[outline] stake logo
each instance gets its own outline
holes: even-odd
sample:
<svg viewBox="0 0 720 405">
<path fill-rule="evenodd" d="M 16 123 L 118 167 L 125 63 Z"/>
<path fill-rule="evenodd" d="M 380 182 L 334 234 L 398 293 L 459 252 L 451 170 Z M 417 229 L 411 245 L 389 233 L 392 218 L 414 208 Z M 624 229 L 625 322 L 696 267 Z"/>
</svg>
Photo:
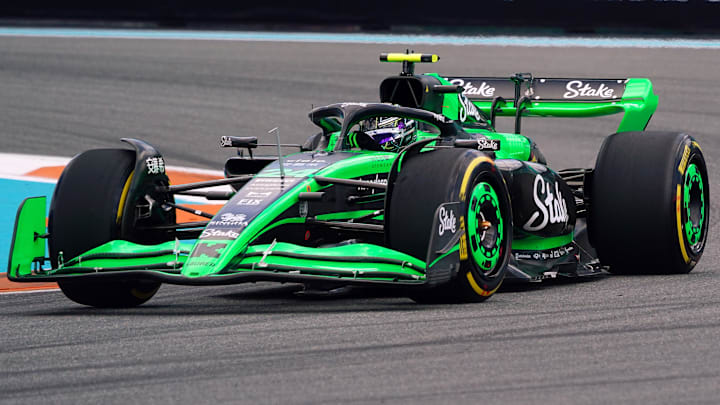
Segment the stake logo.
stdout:
<svg viewBox="0 0 720 405">
<path fill-rule="evenodd" d="M 567 92 L 563 93 L 563 98 L 567 99 L 571 99 L 579 97 L 597 97 L 609 99 L 611 98 L 615 98 L 613 89 L 608 87 L 604 83 L 600 83 L 598 87 L 594 88 L 588 84 L 578 80 L 574 80 L 567 83 L 566 88 Z"/>
<path fill-rule="evenodd" d="M 471 81 L 466 81 L 460 78 L 455 78 L 453 79 L 449 79 L 449 82 L 453 85 L 459 86 L 463 87 L 463 95 L 470 96 L 479 96 L 483 98 L 491 98 L 495 96 L 496 88 L 487 84 L 484 80 L 479 86 L 475 87 Z"/>
<path fill-rule="evenodd" d="M 492 139 L 479 138 L 477 139 L 478 145 L 478 150 L 485 151 L 499 151 L 500 149 L 500 140 Z"/>
<path fill-rule="evenodd" d="M 471 117 L 475 119 L 475 121 L 481 121 L 482 118 L 480 113 L 474 104 L 463 94 L 458 94 L 459 108 L 458 117 L 461 122 L 466 122 L 467 117 Z"/>
<path fill-rule="evenodd" d="M 201 239 L 210 238 L 219 238 L 236 239 L 240 234 L 232 230 L 207 229 L 204 229 L 201 234 L 199 238 Z"/>
<path fill-rule="evenodd" d="M 439 224 L 438 231 L 438 236 L 443 236 L 446 231 L 450 231 L 452 234 L 456 234 L 456 227 L 457 221 L 455 216 L 454 211 L 450 210 L 449 215 L 445 207 L 441 207 L 438 213 Z"/>
<path fill-rule="evenodd" d="M 528 221 L 523 225 L 523 229 L 527 231 L 538 231 L 544 229 L 548 224 L 567 223 L 569 217 L 565 201 L 559 189 L 559 184 L 555 183 L 554 190 L 539 174 L 536 175 L 533 187 L 533 197 L 537 210 L 533 213 Z"/>
</svg>

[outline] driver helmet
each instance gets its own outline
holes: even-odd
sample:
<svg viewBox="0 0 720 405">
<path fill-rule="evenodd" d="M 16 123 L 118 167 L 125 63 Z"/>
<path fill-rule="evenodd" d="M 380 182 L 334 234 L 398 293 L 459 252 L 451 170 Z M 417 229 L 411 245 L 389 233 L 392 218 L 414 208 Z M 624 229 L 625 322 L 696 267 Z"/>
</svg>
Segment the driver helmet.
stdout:
<svg viewBox="0 0 720 405">
<path fill-rule="evenodd" d="M 396 117 L 376 117 L 365 120 L 361 123 L 360 130 L 364 132 L 384 151 L 396 152 L 415 141 L 417 137 L 416 132 L 416 122 L 412 119 Z"/>
</svg>

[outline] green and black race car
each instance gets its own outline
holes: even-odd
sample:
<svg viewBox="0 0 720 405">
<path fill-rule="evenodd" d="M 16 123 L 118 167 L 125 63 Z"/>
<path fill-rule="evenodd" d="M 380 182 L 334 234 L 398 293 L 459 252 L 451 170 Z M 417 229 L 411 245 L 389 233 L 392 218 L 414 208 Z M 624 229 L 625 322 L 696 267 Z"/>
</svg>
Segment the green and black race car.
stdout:
<svg viewBox="0 0 720 405">
<path fill-rule="evenodd" d="M 649 79 L 557 79 L 518 74 L 508 78 L 448 77 L 437 74 L 414 74 L 414 63 L 438 61 L 434 54 L 381 54 L 382 61 L 403 63 L 402 73 L 380 83 L 380 103 L 339 103 L 315 109 L 308 116 L 323 131 L 310 137 L 297 154 L 253 158 L 251 151 L 258 146 L 256 137 L 222 137 L 222 146 L 249 150 L 249 156 L 232 157 L 225 164 L 226 179 L 183 185 L 169 185 L 162 155 L 145 141 L 122 139 L 134 149 L 101 149 L 82 152 L 68 164 L 56 186 L 46 226 L 45 197 L 26 198 L 18 211 L 8 269 L 8 279 L 24 282 L 57 281 L 68 298 L 79 303 L 99 307 L 137 306 L 153 296 L 162 283 L 200 285 L 269 281 L 301 283 L 318 290 L 354 285 L 395 288 L 419 302 L 479 302 L 492 295 L 506 278 L 530 281 L 611 273 L 689 273 L 702 255 L 708 231 L 709 196 L 707 172 L 701 148 L 691 136 L 681 133 L 643 131 L 658 105 Z M 589 117 L 624 112 L 618 132 L 605 138 L 594 168 L 551 170 L 536 144 L 519 132 L 523 116 Z M 174 201 L 178 194 L 228 200 L 216 215 L 199 212 L 207 221 L 177 224 L 175 210 L 190 210 Z M 498 117 L 515 117 L 515 133 L 499 133 L 493 128 Z M 232 192 L 206 191 L 216 185 L 231 185 Z"/>
</svg>

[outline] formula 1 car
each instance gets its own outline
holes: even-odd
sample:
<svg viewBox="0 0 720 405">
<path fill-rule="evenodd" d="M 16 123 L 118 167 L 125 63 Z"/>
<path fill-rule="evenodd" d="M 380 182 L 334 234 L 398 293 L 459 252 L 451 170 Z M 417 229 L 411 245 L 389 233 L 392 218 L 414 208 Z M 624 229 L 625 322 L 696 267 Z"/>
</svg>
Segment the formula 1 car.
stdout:
<svg viewBox="0 0 720 405">
<path fill-rule="evenodd" d="M 270 158 L 253 156 L 257 137 L 222 137 L 221 144 L 250 154 L 227 159 L 224 179 L 170 186 L 162 154 L 141 140 L 122 139 L 135 149 L 98 149 L 78 154 L 66 167 L 55 189 L 46 226 L 45 197 L 27 198 L 18 210 L 7 276 L 15 282 L 57 281 L 64 294 L 77 303 L 100 307 L 127 307 L 141 304 L 153 296 L 162 283 L 202 285 L 263 281 L 296 282 L 317 289 L 356 285 L 395 288 L 419 302 L 480 302 L 492 295 L 506 278 L 529 281 L 610 273 L 688 273 L 702 256 L 708 231 L 709 197 L 707 170 L 699 144 L 687 133 L 643 132 L 658 104 L 649 79 L 557 79 L 518 74 L 508 78 L 458 77 L 414 73 L 414 63 L 438 61 L 436 54 L 381 54 L 381 61 L 403 63 L 402 72 L 380 83 L 380 103 L 340 103 L 314 109 L 308 116 L 323 131 L 308 138 L 298 153 Z M 624 112 L 618 131 L 604 140 L 593 169 L 551 170 L 536 143 L 520 133 L 522 116 L 586 117 Z M 215 216 L 184 207 L 174 199 L 181 194 L 228 200 Z M 494 128 L 498 117 L 515 117 L 515 133 L 497 133 Z M 192 210 L 209 220 L 186 223 L 176 222 L 176 210 Z M 232 191 L 206 191 L 208 186 L 231 185 Z"/>
</svg>

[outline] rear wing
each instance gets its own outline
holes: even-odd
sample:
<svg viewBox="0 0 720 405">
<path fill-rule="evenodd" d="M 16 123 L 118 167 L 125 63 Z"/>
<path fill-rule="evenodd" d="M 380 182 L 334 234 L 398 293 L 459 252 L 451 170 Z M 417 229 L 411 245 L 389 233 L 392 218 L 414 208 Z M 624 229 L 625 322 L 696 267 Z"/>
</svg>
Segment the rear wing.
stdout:
<svg viewBox="0 0 720 405">
<path fill-rule="evenodd" d="M 589 117 L 625 113 L 617 131 L 639 131 L 644 130 L 657 107 L 658 97 L 654 94 L 651 81 L 646 78 L 590 79 L 562 78 L 538 78 L 526 73 L 520 73 L 508 78 L 490 77 L 451 76 L 446 77 L 434 73 L 426 75 L 439 79 L 441 83 L 461 87 L 463 95 L 479 109 L 489 116 L 493 126 L 496 116 L 514 116 L 516 120 L 516 132 L 520 133 L 520 121 L 522 116 Z"/>
<path fill-rule="evenodd" d="M 567 78 L 538 78 L 528 73 L 517 73 L 510 77 L 442 76 L 436 73 L 414 75 L 414 63 L 436 63 L 439 59 L 438 55 L 407 53 L 385 53 L 380 55 L 380 62 L 403 62 L 400 75 L 386 78 L 380 85 L 380 101 L 415 108 L 419 108 L 442 114 L 451 119 L 462 122 L 477 123 L 484 120 L 480 112 L 488 116 L 491 125 L 495 126 L 496 116 L 515 116 L 515 133 L 520 133 L 521 117 L 526 116 L 590 117 L 624 113 L 617 132 L 644 130 L 657 107 L 658 98 L 653 92 L 652 83 L 646 78 L 589 79 Z"/>
</svg>

